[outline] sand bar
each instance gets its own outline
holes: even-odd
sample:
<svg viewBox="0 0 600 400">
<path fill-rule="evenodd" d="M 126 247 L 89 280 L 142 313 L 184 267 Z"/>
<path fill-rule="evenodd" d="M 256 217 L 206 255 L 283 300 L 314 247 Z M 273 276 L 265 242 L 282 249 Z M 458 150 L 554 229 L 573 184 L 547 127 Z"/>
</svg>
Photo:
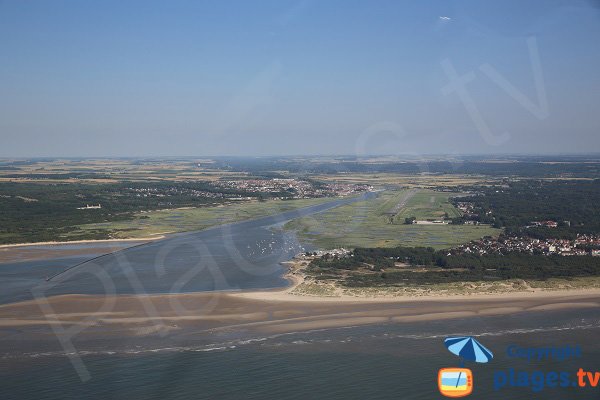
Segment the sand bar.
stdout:
<svg viewBox="0 0 600 400">
<path fill-rule="evenodd" d="M 84 330 L 78 335 L 98 338 L 108 335 L 112 337 L 125 337 L 163 334 L 167 331 L 186 337 L 197 337 L 223 332 L 239 331 L 271 334 L 370 324 L 395 323 L 463 318 L 491 315 L 506 315 L 520 312 L 588 308 L 600 308 L 600 289 L 582 291 L 526 293 L 462 297 L 454 296 L 423 298 L 375 298 L 365 299 L 304 297 L 290 294 L 284 291 L 216 292 L 181 294 L 101 296 L 79 295 L 64 295 L 52 297 L 39 301 L 33 300 L 9 304 L 0 305 L 0 335 L 18 329 L 20 337 L 39 338 L 48 337 L 53 325 L 67 329 L 77 325 Z"/>
<path fill-rule="evenodd" d="M 0 263 L 5 263 L 44 260 L 56 258 L 82 255 L 93 254 L 105 254 L 143 243 L 163 239 L 165 235 L 152 236 L 154 237 L 123 239 L 86 240 L 63 242 L 43 242 L 18 244 L 0 245 Z M 79 244 L 86 245 L 95 245 L 85 248 L 74 248 L 71 246 Z"/>
</svg>

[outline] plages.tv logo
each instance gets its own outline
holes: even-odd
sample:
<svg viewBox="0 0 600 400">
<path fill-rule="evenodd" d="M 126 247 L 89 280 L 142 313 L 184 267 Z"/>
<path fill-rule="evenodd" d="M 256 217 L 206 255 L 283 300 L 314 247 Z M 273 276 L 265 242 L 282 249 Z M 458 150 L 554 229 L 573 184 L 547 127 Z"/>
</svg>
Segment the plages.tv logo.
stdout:
<svg viewBox="0 0 600 400">
<path fill-rule="evenodd" d="M 466 361 L 485 363 L 489 362 L 493 357 L 492 352 L 486 348 L 474 338 L 469 336 L 463 336 L 459 337 L 448 337 L 443 341 L 448 350 L 461 358 L 460 368 L 441 368 L 438 373 L 438 387 L 441 394 L 447 397 L 462 397 L 470 395 L 473 390 L 473 374 L 471 370 L 464 367 Z"/>
</svg>

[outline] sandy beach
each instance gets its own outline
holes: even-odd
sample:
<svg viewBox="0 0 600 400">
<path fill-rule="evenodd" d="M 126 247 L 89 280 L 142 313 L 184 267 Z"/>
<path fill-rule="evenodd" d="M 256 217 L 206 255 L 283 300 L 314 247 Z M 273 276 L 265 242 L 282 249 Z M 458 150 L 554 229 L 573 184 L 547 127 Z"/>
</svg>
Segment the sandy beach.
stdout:
<svg viewBox="0 0 600 400">
<path fill-rule="evenodd" d="M 174 332 L 185 335 L 213 334 L 220 331 L 242 330 L 259 333 L 281 333 L 358 325 L 452 319 L 491 315 L 505 315 L 521 312 L 600 307 L 600 288 L 561 290 L 532 290 L 525 292 L 454 294 L 435 293 L 425 296 L 396 295 L 354 296 L 343 293 L 336 296 L 307 295 L 298 290 L 309 278 L 303 272 L 306 262 L 293 260 L 282 264 L 289 268 L 284 276 L 289 282 L 289 286 L 282 289 L 202 292 L 175 294 L 127 295 L 108 296 L 71 294 L 0 305 L 0 331 L 18 329 L 26 336 L 44 338 L 57 326 L 65 329 L 81 327 L 81 336 L 101 337 L 106 334 L 113 336 L 149 336 Z"/>
<path fill-rule="evenodd" d="M 77 340 L 97 340 L 109 337 L 142 337 L 159 339 L 167 335 L 175 335 L 193 340 L 212 335 L 240 331 L 253 335 L 275 334 L 361 325 L 439 320 L 495 315 L 506 315 L 523 312 L 567 309 L 600 308 L 600 290 L 527 293 L 462 297 L 455 296 L 422 298 L 336 298 L 300 296 L 291 294 L 284 290 L 271 291 L 212 292 L 184 294 L 101 296 L 79 295 L 65 295 L 4 305 L 0 305 L 0 335 L 7 336 L 10 332 L 19 331 L 19 340 L 55 343 L 53 329 L 77 329 Z M 3 345 L 14 346 L 13 341 L 5 340 Z"/>
</svg>

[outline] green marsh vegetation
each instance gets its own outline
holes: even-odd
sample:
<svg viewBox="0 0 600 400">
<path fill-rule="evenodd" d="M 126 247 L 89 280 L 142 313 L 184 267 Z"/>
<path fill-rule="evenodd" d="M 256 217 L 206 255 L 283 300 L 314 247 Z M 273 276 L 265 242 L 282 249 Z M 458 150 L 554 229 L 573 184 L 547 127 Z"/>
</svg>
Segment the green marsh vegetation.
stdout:
<svg viewBox="0 0 600 400">
<path fill-rule="evenodd" d="M 438 220 L 446 214 L 450 217 L 459 216 L 461 212 L 451 204 L 450 197 L 457 194 L 424 189 L 398 189 L 381 192 L 377 198 L 346 205 L 311 216 L 297 219 L 286 224 L 285 228 L 296 230 L 300 236 L 323 248 L 334 248 L 416 246 L 432 247 L 438 249 L 447 248 L 489 235 L 497 235 L 502 231 L 486 225 L 469 225 L 433 224 L 425 225 L 417 224 L 405 225 L 405 218 L 413 216 L 420 220 Z M 398 209 L 396 208 L 398 204 L 404 204 Z"/>
</svg>

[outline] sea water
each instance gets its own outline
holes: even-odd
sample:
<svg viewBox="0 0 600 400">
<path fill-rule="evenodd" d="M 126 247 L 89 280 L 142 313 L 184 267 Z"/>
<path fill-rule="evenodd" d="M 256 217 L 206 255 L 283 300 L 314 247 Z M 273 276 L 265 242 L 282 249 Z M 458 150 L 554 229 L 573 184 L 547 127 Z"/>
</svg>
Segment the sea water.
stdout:
<svg viewBox="0 0 600 400">
<path fill-rule="evenodd" d="M 129 349 L 112 350 L 109 341 L 101 351 L 82 352 L 83 362 L 90 374 L 90 380 L 83 382 L 66 356 L 58 354 L 36 354 L 0 360 L 2 399 L 259 399 L 263 400 L 294 399 L 431 399 L 442 398 L 437 389 L 437 373 L 440 368 L 459 367 L 460 360 L 444 348 L 443 339 L 451 335 L 474 335 L 494 353 L 494 359 L 485 365 L 468 362 L 464 366 L 473 370 L 474 384 L 473 399 L 600 399 L 600 388 L 546 388 L 535 393 L 530 387 L 494 389 L 493 376 L 496 371 L 512 368 L 522 371 L 576 371 L 579 367 L 592 371 L 600 369 L 600 321 L 596 310 L 571 311 L 526 312 L 505 316 L 482 317 L 403 324 L 389 324 L 319 330 L 261 337 L 252 337 L 194 345 L 146 348 L 133 346 Z M 582 349 L 582 357 L 558 361 L 530 361 L 508 357 L 506 350 L 511 344 L 526 346 L 554 346 L 577 343 Z"/>
</svg>

